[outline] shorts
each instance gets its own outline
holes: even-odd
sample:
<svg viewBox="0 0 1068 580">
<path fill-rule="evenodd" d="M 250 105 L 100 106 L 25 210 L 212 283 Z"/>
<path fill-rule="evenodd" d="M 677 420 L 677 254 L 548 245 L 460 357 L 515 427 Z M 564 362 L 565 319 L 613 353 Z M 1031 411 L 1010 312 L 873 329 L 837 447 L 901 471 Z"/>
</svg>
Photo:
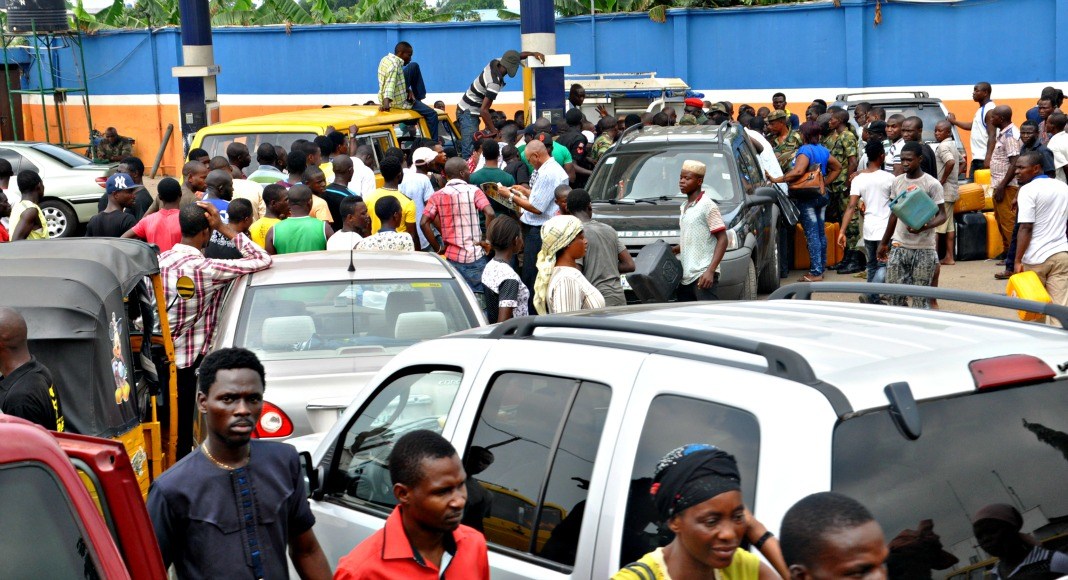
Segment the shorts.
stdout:
<svg viewBox="0 0 1068 580">
<path fill-rule="evenodd" d="M 953 203 L 947 202 L 944 204 L 946 217 L 946 221 L 934 229 L 937 234 L 955 233 L 955 224 L 953 207 Z"/>
</svg>

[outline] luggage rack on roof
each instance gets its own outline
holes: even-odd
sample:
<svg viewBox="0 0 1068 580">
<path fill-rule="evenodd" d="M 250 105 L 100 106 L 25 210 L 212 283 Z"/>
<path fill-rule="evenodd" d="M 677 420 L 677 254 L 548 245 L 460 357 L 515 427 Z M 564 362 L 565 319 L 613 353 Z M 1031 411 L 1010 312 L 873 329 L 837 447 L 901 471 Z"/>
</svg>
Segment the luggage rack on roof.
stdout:
<svg viewBox="0 0 1068 580">
<path fill-rule="evenodd" d="M 909 296 L 961 302 L 1043 314 L 1059 321 L 1064 328 L 1068 330 L 1068 307 L 992 294 L 944 288 L 895 284 L 846 282 L 820 282 L 816 283 L 794 283 L 779 288 L 768 297 L 769 300 L 790 299 L 810 300 L 815 293 L 840 293 Z"/>
<path fill-rule="evenodd" d="M 492 339 L 525 339 L 534 338 L 534 331 L 539 328 L 553 328 L 618 332 L 670 339 L 711 346 L 763 357 L 767 364 L 767 374 L 807 385 L 824 395 L 837 415 L 841 417 L 853 411 L 851 404 L 839 389 L 819 379 L 806 359 L 800 353 L 785 347 L 721 333 L 615 319 L 552 315 L 542 315 L 516 318 L 501 323 L 483 338 Z"/>
<path fill-rule="evenodd" d="M 624 130 L 617 140 L 613 148 L 617 145 L 627 143 L 641 136 L 646 127 L 642 124 L 636 124 Z M 728 121 L 716 126 L 716 138 L 721 144 L 723 141 L 723 134 L 738 126 L 735 122 Z M 700 129 L 704 127 L 713 127 L 711 126 L 700 125 L 691 127 L 693 129 Z M 665 141 L 672 141 L 670 132 L 665 135 Z M 693 135 L 694 131 L 687 131 L 690 127 L 687 127 L 682 134 L 689 133 Z"/>
<path fill-rule="evenodd" d="M 911 95 L 911 98 L 930 98 L 929 92 L 924 91 L 884 91 L 862 92 L 837 94 L 834 101 L 845 102 L 850 101 L 850 97 L 862 97 L 870 99 L 883 98 L 894 98 L 891 96 L 906 95 Z"/>
</svg>

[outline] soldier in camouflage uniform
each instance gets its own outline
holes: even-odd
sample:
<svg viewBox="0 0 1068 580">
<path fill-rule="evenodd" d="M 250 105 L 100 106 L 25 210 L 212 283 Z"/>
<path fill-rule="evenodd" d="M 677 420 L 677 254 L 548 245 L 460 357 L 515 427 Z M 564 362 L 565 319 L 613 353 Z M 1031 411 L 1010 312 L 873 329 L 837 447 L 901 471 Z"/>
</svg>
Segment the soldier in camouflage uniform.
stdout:
<svg viewBox="0 0 1068 580">
<path fill-rule="evenodd" d="M 820 141 L 840 163 L 843 170 L 833 182 L 829 183 L 827 189 L 830 196 L 826 220 L 830 223 L 839 223 L 849 202 L 849 176 L 856 172 L 858 157 L 858 138 L 848 125 L 849 113 L 840 108 L 829 114 L 826 126 L 830 133 Z M 859 217 L 855 214 L 846 229 L 847 247 L 848 254 L 844 266 L 857 262 L 856 249 L 861 233 Z M 849 268 L 843 268 L 842 273 L 856 273 L 862 267 L 859 263 Z"/>
<path fill-rule="evenodd" d="M 765 120 L 767 136 L 773 147 L 774 153 L 784 174 L 790 170 L 793 165 L 793 161 L 797 151 L 803 143 L 799 134 L 789 128 L 789 118 L 785 111 L 777 110 L 771 112 Z"/>
<path fill-rule="evenodd" d="M 613 118 L 609 117 L 603 117 L 598 123 L 598 128 L 601 132 L 594 142 L 591 151 L 588 155 L 588 160 L 592 163 L 596 164 L 605 153 L 612 147 L 619 132 L 618 127 Z"/>
<path fill-rule="evenodd" d="M 132 157 L 132 145 L 129 139 L 118 134 L 114 127 L 108 127 L 105 131 L 103 139 L 96 148 L 96 158 L 102 160 L 113 162 L 117 162 L 127 157 Z"/>
</svg>

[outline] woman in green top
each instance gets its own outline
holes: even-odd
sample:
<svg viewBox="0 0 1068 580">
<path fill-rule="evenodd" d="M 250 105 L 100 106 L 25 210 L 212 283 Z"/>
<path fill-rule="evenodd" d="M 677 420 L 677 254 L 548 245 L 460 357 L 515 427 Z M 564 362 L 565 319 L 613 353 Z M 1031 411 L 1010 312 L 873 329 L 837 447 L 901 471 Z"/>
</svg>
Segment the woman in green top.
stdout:
<svg viewBox="0 0 1068 580">
<path fill-rule="evenodd" d="M 676 449 L 666 455 L 657 466 L 651 491 L 656 508 L 662 520 L 675 536 L 671 543 L 650 553 L 616 573 L 611 580 L 775 580 L 780 576 L 756 556 L 741 548 L 741 543 L 751 531 L 750 519 L 742 500 L 739 470 L 733 456 L 711 445 L 691 444 Z M 771 534 L 765 531 L 757 541 L 763 548 Z"/>
<path fill-rule="evenodd" d="M 288 195 L 290 210 L 290 217 L 277 223 L 267 232 L 265 251 L 272 255 L 325 250 L 328 238 L 334 233 L 329 224 L 315 217 L 310 216 L 313 195 L 311 189 L 303 185 L 295 185 L 290 188 Z"/>
</svg>

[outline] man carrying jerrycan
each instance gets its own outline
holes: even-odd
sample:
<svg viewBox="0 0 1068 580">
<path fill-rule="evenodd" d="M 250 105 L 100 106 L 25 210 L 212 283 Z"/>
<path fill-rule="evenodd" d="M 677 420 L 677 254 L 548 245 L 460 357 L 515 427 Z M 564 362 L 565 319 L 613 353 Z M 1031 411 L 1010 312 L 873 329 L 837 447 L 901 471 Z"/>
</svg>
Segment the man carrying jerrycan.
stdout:
<svg viewBox="0 0 1068 580">
<path fill-rule="evenodd" d="M 1020 155 L 1015 162 L 1016 176 L 1021 186 L 1018 197 L 1018 216 L 1019 228 L 1015 261 L 1015 273 L 1034 272 L 1048 293 L 1052 303 L 1065 305 L 1068 300 L 1068 237 L 1065 232 L 1068 221 L 1068 185 L 1055 179 L 1050 179 L 1043 173 L 1041 153 L 1027 152 Z"/>
<path fill-rule="evenodd" d="M 891 194 L 891 215 L 877 252 L 878 260 L 887 260 L 886 283 L 931 286 L 938 267 L 935 228 L 943 223 L 946 218 L 944 207 L 943 188 L 937 179 L 923 172 L 921 165 L 923 150 L 918 142 L 907 142 L 901 152 L 901 162 L 906 172 L 894 179 Z M 929 299 L 913 297 L 910 304 L 914 308 L 930 309 Z M 894 305 L 905 306 L 908 296 L 888 296 L 888 302 Z M 919 197 L 925 194 L 935 206 L 935 211 L 931 212 L 930 203 Z"/>
</svg>

